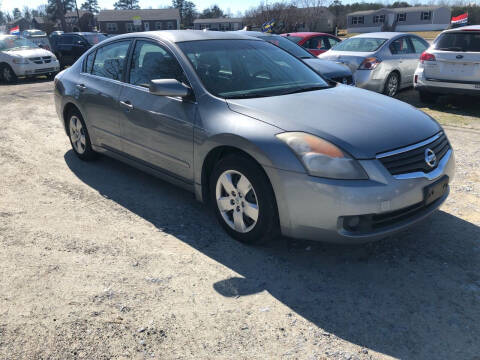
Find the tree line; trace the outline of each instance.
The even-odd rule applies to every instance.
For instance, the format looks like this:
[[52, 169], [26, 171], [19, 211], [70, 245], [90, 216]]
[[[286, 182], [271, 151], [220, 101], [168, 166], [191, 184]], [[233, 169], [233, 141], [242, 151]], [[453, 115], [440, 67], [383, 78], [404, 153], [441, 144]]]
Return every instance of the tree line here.
[[[322, 16], [322, 9], [328, 8], [335, 17], [336, 25], [340, 28], [346, 28], [346, 15], [351, 12], [369, 10], [374, 10], [386, 7], [394, 8], [437, 4], [439, 5], [446, 4], [452, 8], [452, 17], [464, 13], [469, 12], [469, 24], [480, 24], [480, 4], [466, 0], [454, 0], [447, 3], [446, 0], [431, 1], [427, 3], [422, 3], [417, 0], [413, 2], [397, 1], [393, 3], [371, 2], [359, 2], [343, 4], [341, 0], [280, 0], [276, 2], [265, 2], [261, 1], [259, 5], [235, 16], [245, 18], [245, 24], [258, 26], [274, 18], [280, 31], [291, 31], [298, 24], [306, 25], [311, 29], [315, 29], [315, 24]], [[4, 25], [22, 17], [28, 20], [38, 16], [45, 17], [53, 21], [60, 20], [63, 24], [65, 12], [76, 10], [76, 0], [48, 0], [48, 4], [32, 9], [27, 6], [22, 9], [15, 8], [10, 12], [0, 12], [0, 25]], [[193, 0], [172, 0], [171, 8], [177, 8], [180, 14], [181, 22], [181, 28], [192, 28], [194, 19], [201, 18], [208, 18], [231, 17], [231, 15], [223, 10], [217, 5], [213, 5], [199, 12]], [[140, 9], [139, 0], [117, 0], [114, 4], [114, 8], [118, 10], [129, 9]], [[99, 12], [98, 0], [86, 0], [80, 5], [79, 10], [86, 10], [95, 14]], [[308, 11], [301, 10], [308, 8]]]

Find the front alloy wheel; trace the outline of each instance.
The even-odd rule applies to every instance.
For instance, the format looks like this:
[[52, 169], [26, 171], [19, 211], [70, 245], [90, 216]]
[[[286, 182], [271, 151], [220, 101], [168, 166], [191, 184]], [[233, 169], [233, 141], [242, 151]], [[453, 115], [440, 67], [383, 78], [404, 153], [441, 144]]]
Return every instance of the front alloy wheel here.
[[83, 160], [92, 160], [96, 157], [97, 153], [94, 152], [91, 146], [90, 138], [85, 124], [81, 115], [78, 110], [72, 110], [67, 119], [67, 123], [68, 127], [67, 132], [68, 133], [72, 148], [78, 157]]
[[230, 154], [221, 159], [215, 166], [209, 180], [210, 203], [213, 207], [218, 220], [227, 233], [235, 239], [248, 244], [256, 244], [266, 242], [275, 237], [279, 231], [278, 213], [275, 196], [271, 185], [262, 167], [252, 159], [240, 154]]
[[257, 223], [259, 211], [256, 193], [250, 182], [246, 176], [235, 170], [227, 170], [218, 178], [216, 188], [216, 197], [217, 205], [224, 220], [231, 228], [240, 233], [246, 233], [252, 230]]
[[16, 75], [13, 71], [10, 66], [6, 65], [5, 64], [2, 68], [1, 66], [1, 76], [6, 83], [14, 83], [17, 81], [17, 77]]

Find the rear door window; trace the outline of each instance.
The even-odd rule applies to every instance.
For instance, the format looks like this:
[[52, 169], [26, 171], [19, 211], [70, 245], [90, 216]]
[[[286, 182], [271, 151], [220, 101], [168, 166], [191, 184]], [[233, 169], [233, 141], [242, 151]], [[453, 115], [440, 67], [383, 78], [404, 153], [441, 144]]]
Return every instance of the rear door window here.
[[406, 54], [410, 54], [414, 53], [414, 51], [407, 37], [401, 37], [401, 38], [394, 40], [390, 45], [390, 50], [393, 55]]
[[323, 36], [317, 36], [311, 38], [305, 42], [304, 47], [309, 49], [318, 50], [325, 50], [329, 49], [330, 44], [328, 42], [327, 38]]
[[427, 42], [420, 39], [416, 37], [410, 37], [410, 39], [413, 45], [415, 53], [420, 54], [424, 52], [429, 46], [429, 45]]
[[121, 41], [112, 43], [97, 49], [92, 71], [92, 74], [98, 76], [110, 79], [122, 81], [126, 58], [131, 41]]

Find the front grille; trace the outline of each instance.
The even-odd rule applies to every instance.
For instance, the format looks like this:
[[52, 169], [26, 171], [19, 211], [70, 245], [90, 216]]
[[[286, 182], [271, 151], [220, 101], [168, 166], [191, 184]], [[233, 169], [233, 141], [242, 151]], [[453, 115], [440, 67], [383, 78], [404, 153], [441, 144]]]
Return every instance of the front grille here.
[[[422, 172], [427, 173], [435, 169], [440, 161], [450, 148], [448, 140], [443, 132], [441, 132], [439, 137], [431, 142], [407, 151], [398, 153], [388, 156], [384, 156], [380, 155], [378, 158], [391, 174], [394, 175], [416, 172]], [[430, 167], [425, 160], [425, 151], [427, 148], [433, 150], [437, 160], [434, 167]]]
[[30, 61], [36, 64], [40, 64], [49, 63], [51, 62], [51, 56], [45, 56], [43, 57], [35, 57], [29, 58]]
[[352, 85], [353, 83], [353, 77], [351, 76], [344, 76], [340, 77], [335, 77], [330, 79], [333, 81], [339, 83], [348, 85]]
[[28, 59], [36, 64], [42, 64], [43, 62], [43, 60], [39, 57], [33, 57]]

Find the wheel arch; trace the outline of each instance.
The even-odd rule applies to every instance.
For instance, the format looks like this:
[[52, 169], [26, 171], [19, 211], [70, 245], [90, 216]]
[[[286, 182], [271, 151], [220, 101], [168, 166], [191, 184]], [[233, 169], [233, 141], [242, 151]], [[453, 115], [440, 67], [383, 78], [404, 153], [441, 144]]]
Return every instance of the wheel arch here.
[[70, 101], [69, 101], [67, 102], [66, 102], [63, 108], [62, 115], [63, 123], [65, 132], [66, 132], [68, 136], [67, 126], [68, 116], [72, 111], [78, 111], [81, 115], [83, 119], [85, 119], [79, 107], [74, 103]]

